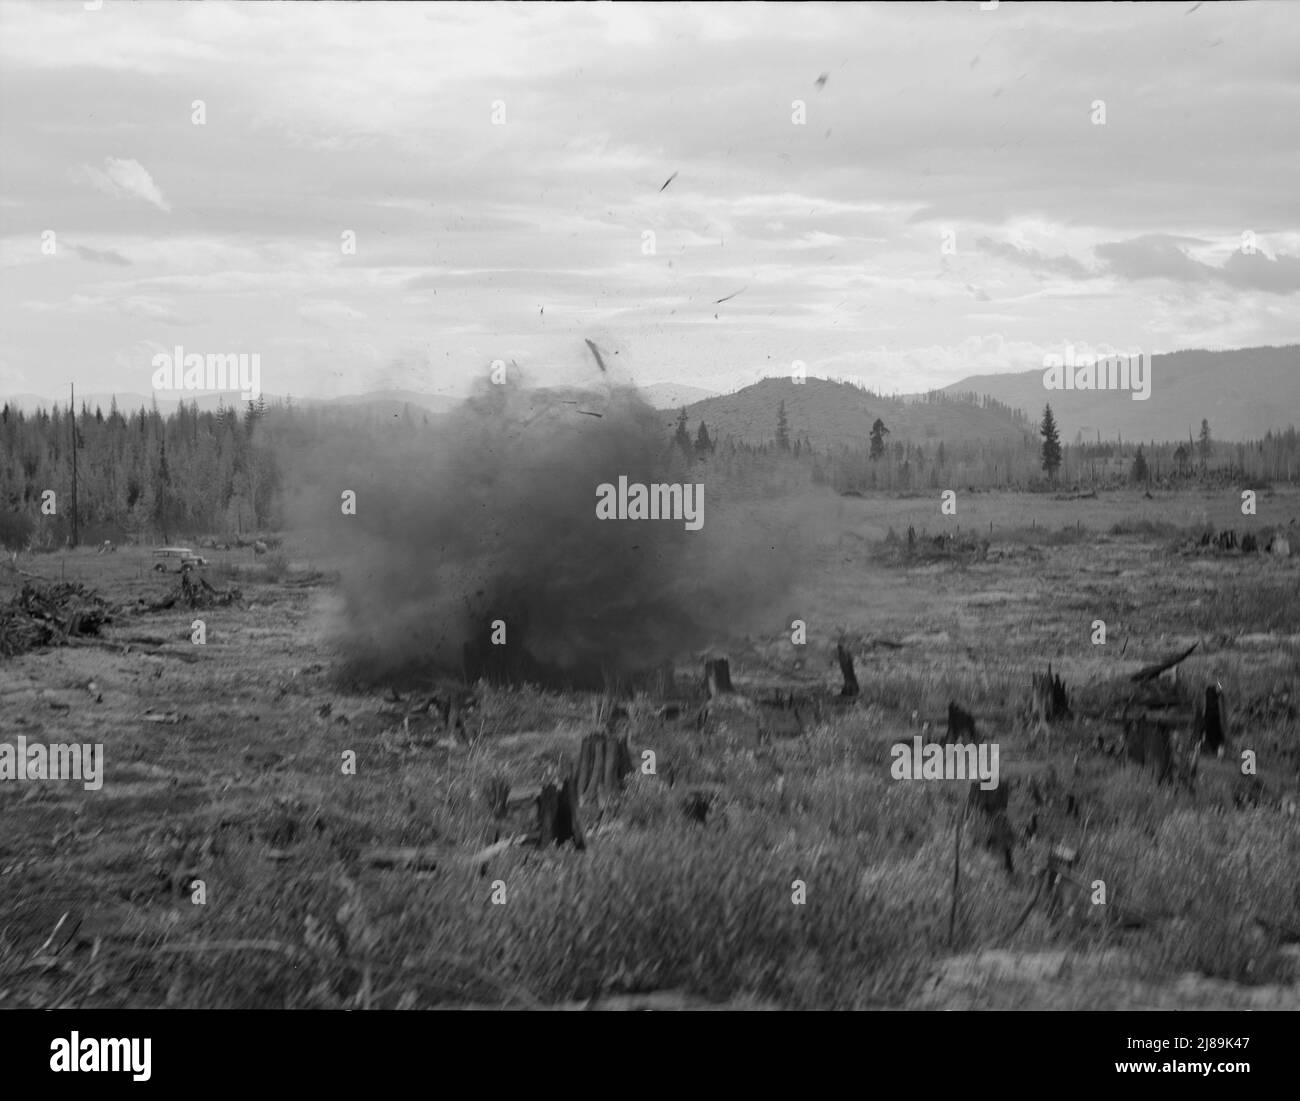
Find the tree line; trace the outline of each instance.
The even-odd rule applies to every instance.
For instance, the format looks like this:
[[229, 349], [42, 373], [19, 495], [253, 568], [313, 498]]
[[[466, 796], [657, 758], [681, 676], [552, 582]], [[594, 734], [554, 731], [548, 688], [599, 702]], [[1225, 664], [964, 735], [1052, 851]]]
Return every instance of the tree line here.
[[[430, 416], [409, 406], [399, 415], [374, 407], [299, 406], [261, 402], [204, 412], [184, 403], [166, 417], [156, 409], [81, 408], [74, 420], [66, 406], [26, 414], [7, 405], [0, 407], [0, 545], [10, 550], [63, 546], [72, 537], [72, 452], [77, 452], [77, 516], [81, 543], [255, 533], [275, 529], [284, 523], [284, 486], [288, 460], [316, 441], [349, 430], [393, 432], [427, 430]], [[1300, 454], [1295, 427], [1242, 444], [1214, 441], [1206, 420], [1197, 439], [1177, 442], [1128, 441], [1063, 444], [1049, 406], [1034, 433], [1003, 441], [895, 439], [882, 417], [864, 424], [860, 441], [816, 447], [809, 436], [793, 436], [784, 404], [779, 403], [770, 439], [759, 443], [716, 437], [701, 420], [692, 433], [686, 409], [680, 409], [671, 441], [693, 462], [716, 464], [734, 475], [763, 474], [785, 463], [812, 482], [842, 492], [924, 492], [951, 487], [1032, 489], [1066, 485], [1105, 487], [1135, 483], [1168, 487], [1199, 480], [1294, 481], [1300, 474]], [[956, 402], [954, 395], [936, 394], [931, 401]]]

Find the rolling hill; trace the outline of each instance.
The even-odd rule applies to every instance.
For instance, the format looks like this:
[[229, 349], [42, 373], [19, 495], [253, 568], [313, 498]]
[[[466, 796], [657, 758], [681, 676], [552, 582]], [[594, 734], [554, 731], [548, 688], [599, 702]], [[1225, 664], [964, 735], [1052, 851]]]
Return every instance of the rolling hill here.
[[662, 382], [637, 387], [645, 400], [656, 409], [676, 409], [683, 405], [689, 405], [718, 395], [716, 391], [685, 384]]
[[[774, 440], [779, 405], [784, 400], [791, 438], [808, 439], [817, 448], [866, 444], [874, 420], [879, 417], [890, 432], [889, 441], [908, 440], [919, 443], [943, 441], [948, 449], [960, 443], [1020, 442], [1026, 430], [1007, 415], [967, 403], [951, 402], [928, 403], [914, 400], [877, 397], [851, 385], [814, 378], [796, 386], [789, 378], [769, 378], [731, 394], [696, 402], [687, 407], [689, 427], [693, 437], [702, 418], [712, 438], [719, 443], [729, 435], [755, 445]], [[671, 428], [676, 418], [665, 411], [666, 423]]]
[[1104, 440], [1123, 439], [1171, 441], [1198, 434], [1202, 418], [1209, 420], [1212, 437], [1225, 441], [1261, 438], [1267, 430], [1283, 430], [1300, 422], [1300, 346], [1262, 347], [1216, 352], [1199, 349], [1152, 356], [1151, 396], [1146, 400], [1133, 400], [1131, 393], [1115, 391], [1048, 391], [1043, 386], [1043, 369], [1015, 373], [971, 376], [944, 389], [950, 392], [975, 391], [1025, 411], [1036, 422], [1045, 406], [1050, 401], [1064, 442], [1073, 442], [1078, 432], [1089, 442], [1099, 434]]

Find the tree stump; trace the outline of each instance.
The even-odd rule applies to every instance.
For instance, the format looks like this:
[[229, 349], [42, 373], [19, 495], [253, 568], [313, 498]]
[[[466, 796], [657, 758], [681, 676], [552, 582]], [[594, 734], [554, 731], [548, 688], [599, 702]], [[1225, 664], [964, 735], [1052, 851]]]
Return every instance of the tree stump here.
[[845, 698], [854, 698], [858, 696], [860, 691], [854, 668], [854, 661], [852, 655], [841, 641], [837, 645], [837, 658], [844, 683], [840, 695]]
[[705, 677], [709, 697], [714, 698], [722, 694], [728, 694], [734, 691], [730, 676], [728, 659], [724, 657], [705, 661]]
[[579, 801], [571, 773], [563, 781], [558, 789], [553, 782], [543, 786], [537, 798], [537, 820], [538, 848], [545, 848], [553, 844], [558, 847], [567, 841], [572, 841], [576, 850], [585, 849], [585, 840], [579, 814]]
[[626, 736], [618, 737], [605, 733], [592, 733], [584, 737], [580, 748], [574, 787], [575, 799], [595, 800], [614, 795], [621, 791], [623, 778], [632, 771], [632, 764]]
[[1217, 682], [1206, 686], [1203, 701], [1198, 697], [1195, 708], [1193, 723], [1193, 736], [1201, 751], [1211, 754], [1218, 754], [1228, 740], [1227, 706], [1220, 687]]
[[1049, 663], [1046, 674], [1033, 674], [1031, 680], [1031, 717], [1041, 724], [1069, 717], [1070, 713], [1067, 691], [1059, 676], [1054, 674]]

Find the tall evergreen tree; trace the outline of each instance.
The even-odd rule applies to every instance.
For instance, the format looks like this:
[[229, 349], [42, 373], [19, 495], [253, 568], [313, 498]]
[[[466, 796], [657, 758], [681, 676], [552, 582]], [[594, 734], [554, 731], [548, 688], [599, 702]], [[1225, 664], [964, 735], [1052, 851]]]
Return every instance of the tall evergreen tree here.
[[882, 457], [885, 453], [885, 444], [884, 437], [890, 433], [885, 426], [882, 419], [877, 418], [872, 427], [870, 435], [870, 459], [874, 461]]
[[1131, 476], [1133, 481], [1139, 483], [1143, 483], [1148, 480], [1149, 472], [1142, 445], [1139, 443], [1132, 467]]
[[679, 412], [674, 439], [677, 446], [689, 457], [692, 453], [692, 443], [687, 424], [687, 413], [684, 405]]
[[1049, 403], [1046, 407], [1040, 427], [1040, 434], [1043, 438], [1042, 451], [1042, 467], [1047, 473], [1050, 480], [1054, 482], [1062, 462], [1062, 451], [1058, 431], [1052, 410]]
[[715, 446], [709, 435], [705, 422], [701, 421], [698, 429], [694, 446], [696, 454], [702, 456], [706, 454], [711, 454], [715, 451]]
[[776, 442], [779, 449], [785, 451], [790, 451], [790, 440], [788, 420], [783, 399], [779, 405], [777, 415]]
[[1212, 452], [1212, 443], [1210, 430], [1207, 419], [1203, 419], [1200, 431], [1199, 440], [1199, 453], [1203, 471]]

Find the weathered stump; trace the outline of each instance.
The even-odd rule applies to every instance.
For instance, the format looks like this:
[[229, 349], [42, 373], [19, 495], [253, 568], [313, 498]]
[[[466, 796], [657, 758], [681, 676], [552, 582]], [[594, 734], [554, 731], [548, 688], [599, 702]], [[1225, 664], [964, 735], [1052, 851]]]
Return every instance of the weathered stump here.
[[592, 800], [614, 795], [621, 791], [623, 778], [632, 771], [632, 764], [626, 736], [618, 737], [603, 733], [592, 733], [584, 737], [580, 749], [576, 772], [575, 794], [578, 799]]
[[1059, 676], [1053, 673], [1049, 662], [1046, 674], [1033, 674], [1031, 680], [1031, 699], [1030, 703], [1031, 717], [1041, 724], [1050, 723], [1071, 716], [1067, 691]]
[[500, 820], [505, 818], [508, 810], [511, 791], [509, 782], [503, 777], [494, 775], [482, 784], [480, 790], [483, 798], [494, 820]]
[[705, 661], [705, 678], [709, 697], [714, 698], [720, 695], [732, 693], [734, 690], [731, 682], [728, 659], [724, 657]]
[[558, 847], [567, 841], [572, 841], [576, 850], [585, 849], [585, 839], [581, 824], [579, 810], [579, 799], [571, 773], [563, 781], [558, 789], [553, 782], [543, 786], [537, 800], [537, 832], [539, 849], [553, 844]]
[[1207, 685], [1204, 695], [1204, 701], [1197, 700], [1193, 722], [1193, 736], [1201, 751], [1217, 755], [1227, 743], [1228, 734], [1227, 707], [1220, 686], [1216, 683]]
[[954, 701], [950, 701], [948, 707], [948, 719], [947, 728], [943, 739], [944, 743], [953, 742], [960, 742], [963, 737], [967, 738], [972, 745], [978, 743], [982, 740], [978, 732], [974, 716]]
[[837, 645], [837, 658], [843, 680], [843, 684], [840, 695], [845, 698], [854, 698], [859, 695], [860, 689], [855, 673], [853, 656], [841, 641]]
[[1174, 753], [1169, 730], [1165, 723], [1139, 718], [1126, 722], [1123, 739], [1123, 750], [1125, 758], [1139, 767], [1149, 767], [1154, 771], [1158, 784], [1174, 776]]

